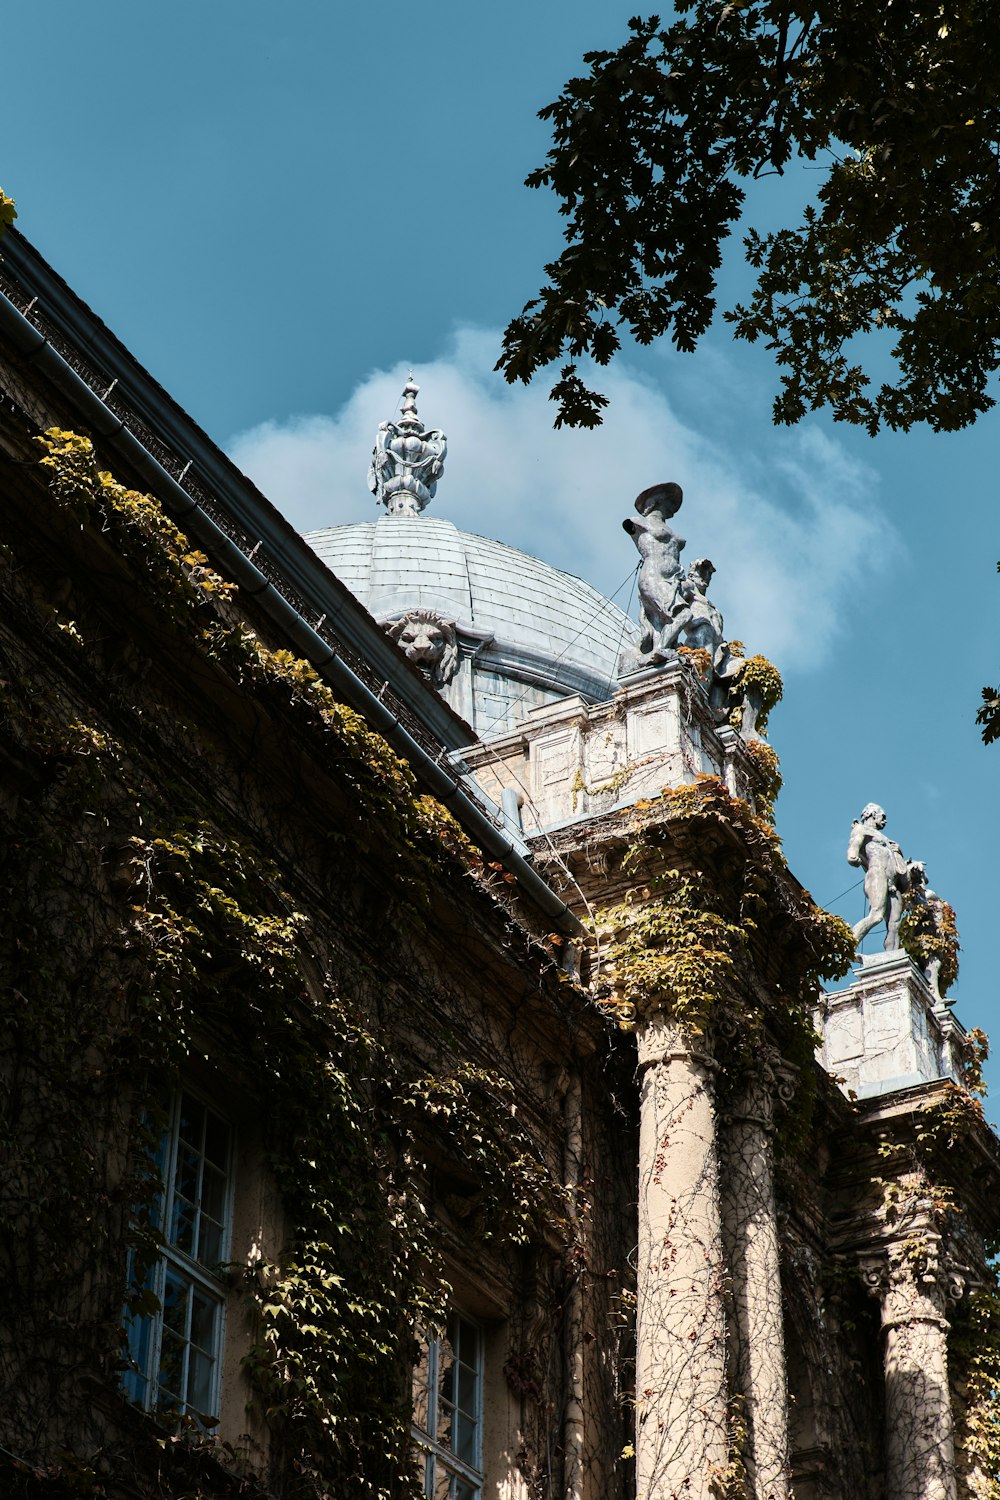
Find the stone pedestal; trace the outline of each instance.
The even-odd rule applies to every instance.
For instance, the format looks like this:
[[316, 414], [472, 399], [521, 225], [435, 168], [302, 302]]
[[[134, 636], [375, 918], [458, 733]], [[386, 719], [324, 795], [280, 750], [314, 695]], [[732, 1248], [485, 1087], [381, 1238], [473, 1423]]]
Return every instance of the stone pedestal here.
[[778, 1238], [774, 1196], [772, 1139], [775, 1092], [779, 1086], [778, 1055], [772, 1048], [762, 1049], [752, 1076], [724, 1122], [722, 1134], [724, 1180], [723, 1209], [724, 1240], [730, 1266], [735, 1327], [733, 1331], [736, 1383], [744, 1399], [749, 1438], [747, 1458], [751, 1493], [755, 1500], [789, 1500], [787, 1392]]
[[870, 1288], [880, 1297], [884, 1344], [887, 1500], [957, 1500], [954, 1456], [954, 1428], [948, 1381], [946, 1300], [961, 1293], [961, 1279], [948, 1276], [938, 1262], [933, 1236], [923, 1251], [916, 1241], [891, 1246], [883, 1256], [866, 1263], [865, 1272]]
[[827, 995], [818, 1023], [823, 1039], [820, 1058], [827, 1071], [843, 1079], [842, 1088], [863, 1098], [949, 1077], [959, 1081], [959, 1064], [965, 1048], [965, 1033], [950, 1010], [936, 1000], [923, 976], [902, 949], [865, 958], [848, 989]]
[[710, 1500], [717, 1492], [717, 1478], [727, 1461], [727, 1419], [725, 1290], [713, 1082], [714, 1064], [660, 1011], [640, 1023], [638, 1041], [641, 1087], [637, 1293], [636, 1424], [637, 1500]]
[[580, 821], [659, 795], [663, 790], [694, 782], [701, 774], [718, 777], [732, 794], [752, 801], [754, 777], [745, 744], [728, 725], [718, 725], [702, 685], [678, 662], [625, 678], [610, 701], [594, 705], [577, 696], [528, 709], [515, 730], [464, 750], [461, 756], [489, 797], [500, 803], [505, 788], [514, 787], [519, 797], [525, 836]]

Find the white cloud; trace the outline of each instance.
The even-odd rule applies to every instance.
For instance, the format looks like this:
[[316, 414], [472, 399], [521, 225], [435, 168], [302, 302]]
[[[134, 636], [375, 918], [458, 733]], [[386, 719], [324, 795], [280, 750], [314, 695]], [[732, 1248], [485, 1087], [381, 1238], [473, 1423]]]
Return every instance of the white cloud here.
[[[553, 431], [553, 408], [539, 388], [510, 387], [491, 370], [500, 341], [496, 332], [461, 327], [443, 355], [419, 367], [421, 417], [448, 433], [449, 453], [433, 511], [467, 530], [498, 538], [583, 577], [608, 594], [629, 578], [637, 557], [621, 526], [638, 491], [659, 480], [675, 479], [685, 487], [685, 505], [676, 524], [688, 540], [687, 559], [709, 555], [718, 569], [711, 594], [725, 615], [728, 632], [772, 657], [786, 671], [804, 670], [825, 661], [872, 578], [900, 544], [872, 498], [877, 478], [816, 427], [775, 436], [773, 428], [739, 431], [739, 451], [711, 444], [676, 416], [664, 391], [622, 363], [600, 373], [601, 388], [612, 398], [603, 426], [593, 432]], [[365, 486], [368, 460], [377, 423], [397, 411], [407, 368], [403, 365], [367, 376], [335, 417], [306, 416], [262, 424], [232, 439], [230, 455], [301, 531], [376, 517], [376, 507]], [[617, 598], [624, 606], [630, 593], [628, 582]]]

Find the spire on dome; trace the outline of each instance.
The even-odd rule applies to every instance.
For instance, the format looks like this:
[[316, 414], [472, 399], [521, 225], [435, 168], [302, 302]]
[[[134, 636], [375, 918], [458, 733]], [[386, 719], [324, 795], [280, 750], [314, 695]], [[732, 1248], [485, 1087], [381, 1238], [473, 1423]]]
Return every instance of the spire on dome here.
[[429, 503], [436, 491], [437, 481], [442, 475], [447, 446], [445, 435], [438, 429], [422, 430], [416, 406], [419, 389], [411, 375], [403, 389], [401, 411], [398, 421], [379, 423], [368, 476], [368, 484], [378, 503], [385, 505], [389, 516], [417, 516]]

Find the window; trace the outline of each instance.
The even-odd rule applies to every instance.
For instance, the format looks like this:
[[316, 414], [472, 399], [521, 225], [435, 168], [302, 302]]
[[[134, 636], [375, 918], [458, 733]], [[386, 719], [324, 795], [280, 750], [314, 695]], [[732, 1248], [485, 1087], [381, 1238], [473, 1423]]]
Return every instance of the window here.
[[432, 1500], [480, 1500], [483, 1494], [482, 1437], [483, 1339], [481, 1327], [461, 1313], [450, 1315], [445, 1336], [430, 1336], [422, 1342], [420, 1359], [413, 1376], [413, 1435], [423, 1463], [424, 1494]]
[[147, 1410], [164, 1410], [206, 1419], [218, 1415], [225, 1288], [215, 1272], [228, 1253], [231, 1212], [232, 1134], [228, 1123], [189, 1092], [181, 1091], [174, 1099], [169, 1122], [155, 1157], [163, 1188], [154, 1213], [154, 1222], [164, 1238], [161, 1259], [151, 1272], [146, 1286], [159, 1301], [159, 1311], [128, 1319], [128, 1344], [133, 1366], [124, 1379], [128, 1396]]

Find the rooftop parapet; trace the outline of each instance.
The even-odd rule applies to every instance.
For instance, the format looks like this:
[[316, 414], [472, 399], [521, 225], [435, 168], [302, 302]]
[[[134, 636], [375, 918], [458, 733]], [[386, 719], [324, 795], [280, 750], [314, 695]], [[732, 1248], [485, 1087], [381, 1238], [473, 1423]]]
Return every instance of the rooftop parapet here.
[[628, 675], [608, 702], [589, 706], [580, 696], [535, 708], [513, 732], [463, 752], [463, 758], [489, 796], [511, 808], [516, 800], [525, 837], [605, 813], [706, 776], [716, 776], [733, 795], [753, 802], [753, 763], [744, 740], [728, 725], [721, 726], [697, 674], [680, 659]]

